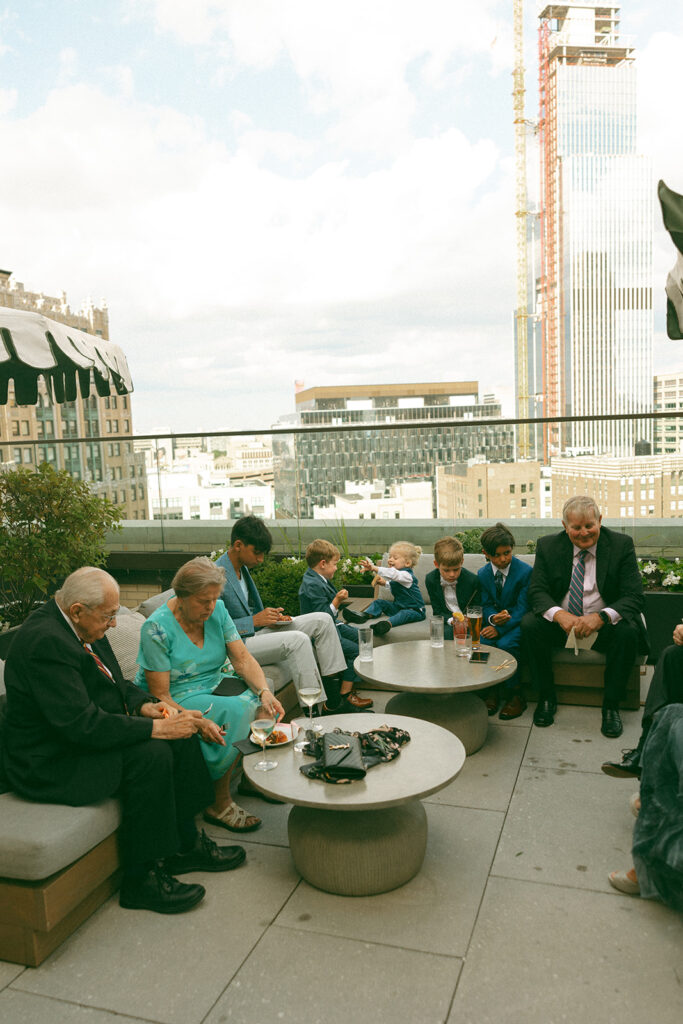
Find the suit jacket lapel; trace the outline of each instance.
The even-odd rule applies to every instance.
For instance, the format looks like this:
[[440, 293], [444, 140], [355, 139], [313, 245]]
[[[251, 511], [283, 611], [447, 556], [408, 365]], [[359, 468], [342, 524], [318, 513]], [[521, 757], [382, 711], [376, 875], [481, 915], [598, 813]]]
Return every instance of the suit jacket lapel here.
[[[241, 585], [234, 568], [229, 559], [227, 559], [227, 564], [223, 565], [226, 571], [226, 581], [231, 587], [236, 598], [239, 602], [244, 611], [245, 616], [251, 615], [251, 611], [244, 595]], [[242, 568], [242, 572], [247, 583], [247, 590], [254, 586], [246, 569]]]
[[[253, 606], [253, 613], [259, 613], [264, 607], [257, 588], [250, 574], [249, 570], [244, 567], [241, 570], [247, 585], [247, 589]], [[252, 614], [252, 609], [247, 604], [247, 614]], [[239, 586], [239, 581], [237, 585]]]
[[596, 578], [597, 588], [601, 596], [604, 595], [609, 564], [610, 550], [610, 543], [608, 537], [601, 528], [596, 550]]

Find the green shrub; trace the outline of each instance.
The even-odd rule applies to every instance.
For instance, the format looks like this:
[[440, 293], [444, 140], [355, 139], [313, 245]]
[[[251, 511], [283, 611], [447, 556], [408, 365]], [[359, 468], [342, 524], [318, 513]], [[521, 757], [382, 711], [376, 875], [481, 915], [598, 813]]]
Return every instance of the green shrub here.
[[638, 558], [638, 565], [643, 585], [645, 590], [663, 590], [671, 592], [678, 592], [683, 591], [683, 565], [679, 558], [672, 559], [658, 558]]
[[282, 607], [285, 614], [293, 616], [300, 614], [298, 592], [307, 565], [305, 560], [294, 557], [287, 557], [281, 560], [266, 558], [262, 564], [251, 571], [261, 598], [265, 607]]
[[40, 601], [44, 601], [71, 572], [84, 565], [102, 565], [106, 558], [105, 541], [108, 532], [118, 527], [122, 514], [109, 500], [92, 494], [85, 482], [73, 479], [66, 470], [56, 471], [46, 462], [34, 472], [23, 468], [11, 469], [0, 473], [0, 602], [2, 618], [13, 625], [20, 624]]

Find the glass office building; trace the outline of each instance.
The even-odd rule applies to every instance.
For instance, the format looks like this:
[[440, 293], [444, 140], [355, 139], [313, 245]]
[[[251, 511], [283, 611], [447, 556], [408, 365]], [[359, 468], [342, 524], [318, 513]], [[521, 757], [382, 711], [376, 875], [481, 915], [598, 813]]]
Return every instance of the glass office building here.
[[[619, 7], [591, 4], [551, 4], [540, 13], [539, 58], [541, 185], [538, 276], [534, 290], [539, 344], [530, 346], [529, 386], [537, 389], [540, 380], [545, 416], [591, 416], [645, 412], [652, 409], [652, 254], [654, 189], [649, 161], [636, 153], [636, 72], [633, 49], [619, 35]], [[631, 455], [646, 426], [634, 426], [628, 419], [613, 423], [596, 421], [571, 426], [549, 424], [543, 437], [545, 458], [573, 449], [598, 454]]]

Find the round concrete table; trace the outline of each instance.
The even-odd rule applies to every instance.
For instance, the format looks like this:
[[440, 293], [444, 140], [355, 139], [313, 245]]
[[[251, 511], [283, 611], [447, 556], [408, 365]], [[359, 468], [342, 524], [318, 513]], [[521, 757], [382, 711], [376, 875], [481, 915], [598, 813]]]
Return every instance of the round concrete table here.
[[370, 767], [364, 779], [347, 784], [331, 784], [305, 777], [299, 767], [312, 759], [288, 746], [268, 750], [279, 766], [268, 772], [254, 771], [253, 766], [260, 758], [260, 752], [246, 756], [243, 763], [246, 778], [267, 795], [294, 804], [288, 819], [289, 842], [295, 866], [304, 879], [321, 890], [344, 895], [361, 896], [389, 891], [406, 883], [420, 870], [426, 849], [427, 819], [420, 800], [444, 787], [458, 775], [466, 759], [463, 745], [452, 733], [426, 721], [388, 714], [356, 714], [325, 717], [322, 721], [326, 732], [339, 728], [345, 731], [364, 732], [385, 724], [407, 730], [411, 738], [396, 760]]
[[[387, 702], [387, 712], [425, 719], [453, 732], [462, 742], [468, 755], [479, 749], [485, 741], [488, 728], [488, 715], [484, 701], [469, 692], [487, 688], [502, 682], [513, 675], [517, 667], [515, 657], [493, 647], [482, 644], [480, 650], [490, 653], [487, 662], [479, 664], [470, 662], [467, 658], [456, 656], [454, 643], [445, 640], [443, 648], [433, 648], [429, 640], [415, 640], [384, 645], [374, 648], [372, 662], [355, 659], [354, 668], [360, 677], [378, 688], [401, 691]], [[497, 666], [507, 661], [509, 666], [497, 670]]]

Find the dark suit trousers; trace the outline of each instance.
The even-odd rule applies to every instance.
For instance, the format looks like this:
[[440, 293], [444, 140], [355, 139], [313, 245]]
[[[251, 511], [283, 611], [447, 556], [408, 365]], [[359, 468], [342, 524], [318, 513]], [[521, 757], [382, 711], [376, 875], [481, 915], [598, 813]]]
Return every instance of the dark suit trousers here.
[[[606, 661], [604, 680], [603, 706], [616, 708], [624, 696], [627, 681], [635, 662], [639, 638], [637, 628], [628, 624], [622, 619], [614, 626], [605, 626], [600, 629], [592, 650], [605, 655]], [[566, 646], [567, 635], [560, 626], [533, 612], [527, 612], [522, 621], [522, 649], [530, 671], [532, 683], [539, 693], [539, 699], [554, 699], [555, 692], [552, 665], [552, 650]]]
[[683, 647], [676, 645], [671, 645], [664, 650], [657, 662], [644, 707], [642, 724], [645, 731], [649, 728], [654, 714], [663, 707], [672, 703], [683, 703]]

